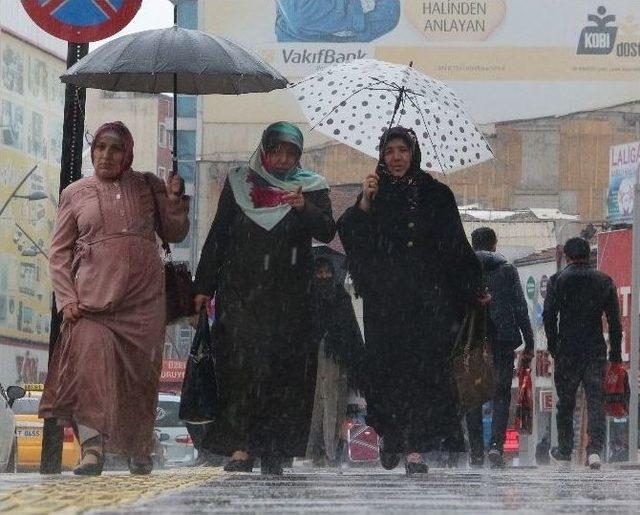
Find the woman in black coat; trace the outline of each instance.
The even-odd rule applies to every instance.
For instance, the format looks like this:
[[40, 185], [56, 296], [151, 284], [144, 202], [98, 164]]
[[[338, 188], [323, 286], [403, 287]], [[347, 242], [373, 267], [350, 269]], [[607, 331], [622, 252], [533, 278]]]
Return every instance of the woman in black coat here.
[[286, 122], [278, 122], [269, 126], [264, 133], [259, 147], [247, 165], [230, 172], [222, 191], [217, 212], [202, 252], [195, 279], [196, 305], [198, 310], [216, 294], [216, 324], [214, 330], [218, 392], [217, 407], [219, 415], [202, 443], [211, 452], [232, 456], [226, 471], [251, 471], [254, 457], [261, 457], [261, 473], [281, 474], [283, 461], [294, 456], [304, 456], [313, 404], [318, 350], [311, 337], [311, 304], [310, 287], [313, 271], [312, 238], [328, 243], [336, 233], [326, 179], [315, 173], [299, 167], [303, 146], [302, 134], [298, 128]]
[[420, 170], [420, 149], [414, 132], [397, 126], [388, 130], [380, 140], [380, 158], [376, 173], [367, 176], [356, 205], [348, 209], [338, 222], [338, 231], [346, 252], [348, 265], [357, 292], [364, 300], [365, 368], [368, 378], [365, 388], [368, 412], [367, 422], [382, 436], [381, 460], [384, 468], [394, 468], [399, 462], [399, 453], [404, 454], [407, 473], [426, 473], [428, 469], [420, 454], [431, 450], [464, 451], [450, 356], [466, 307], [479, 300], [481, 285], [480, 265], [466, 238], [453, 194], [450, 189]]

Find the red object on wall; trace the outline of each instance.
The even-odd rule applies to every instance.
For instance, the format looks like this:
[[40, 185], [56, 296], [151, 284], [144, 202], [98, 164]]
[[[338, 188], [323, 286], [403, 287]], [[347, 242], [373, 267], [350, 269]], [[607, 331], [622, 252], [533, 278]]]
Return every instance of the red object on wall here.
[[631, 304], [631, 293], [632, 245], [632, 229], [626, 229], [615, 231], [598, 233], [598, 269], [611, 276], [614, 281], [618, 291], [620, 306], [621, 321], [623, 333], [622, 346], [622, 360], [628, 363], [630, 350], [629, 341], [631, 326], [630, 310]]
[[513, 428], [509, 428], [506, 432], [505, 439], [503, 447], [503, 451], [506, 453], [518, 453], [519, 449], [519, 433], [517, 429]]
[[184, 379], [186, 367], [186, 360], [164, 359], [162, 364], [162, 368], [160, 382], [164, 384], [168, 383], [177, 384], [181, 384]]

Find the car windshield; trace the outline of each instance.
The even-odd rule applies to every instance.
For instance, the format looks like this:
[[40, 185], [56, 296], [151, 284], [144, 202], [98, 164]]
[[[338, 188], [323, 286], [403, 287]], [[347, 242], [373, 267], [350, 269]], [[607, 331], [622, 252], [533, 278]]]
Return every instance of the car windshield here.
[[165, 401], [159, 400], [156, 412], [156, 418], [155, 427], [179, 427], [185, 425], [184, 421], [180, 420], [178, 416], [179, 406], [179, 401]]
[[37, 415], [39, 405], [40, 397], [34, 397], [25, 397], [18, 399], [16, 399], [12, 407], [14, 414], [21, 415]]

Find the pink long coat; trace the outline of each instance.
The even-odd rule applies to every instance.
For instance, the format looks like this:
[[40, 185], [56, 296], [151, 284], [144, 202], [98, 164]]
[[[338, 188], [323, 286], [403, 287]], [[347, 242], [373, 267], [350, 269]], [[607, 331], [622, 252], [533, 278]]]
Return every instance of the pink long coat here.
[[163, 234], [168, 242], [178, 242], [185, 238], [189, 228], [188, 213], [189, 199], [185, 196], [175, 201], [168, 200], [164, 183], [158, 177], [129, 170], [117, 181], [103, 181], [94, 176], [77, 181], [62, 191], [57, 221], [50, 252], [50, 271], [58, 310], [77, 302], [84, 316], [78, 322], [64, 324], [51, 362], [40, 409], [40, 417], [56, 417], [65, 424], [72, 420], [96, 430], [105, 437], [105, 451], [143, 458], [151, 452], [165, 329], [165, 306], [163, 265], [156, 238], [157, 217], [151, 190], [155, 193]]

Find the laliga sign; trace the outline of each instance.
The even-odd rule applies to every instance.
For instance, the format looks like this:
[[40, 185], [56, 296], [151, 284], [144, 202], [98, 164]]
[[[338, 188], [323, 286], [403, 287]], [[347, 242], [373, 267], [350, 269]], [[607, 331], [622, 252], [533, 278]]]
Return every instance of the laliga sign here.
[[104, 39], [117, 33], [131, 21], [140, 8], [142, 0], [22, 0], [22, 5], [33, 21], [44, 30], [54, 36], [72, 43], [86, 43]]

